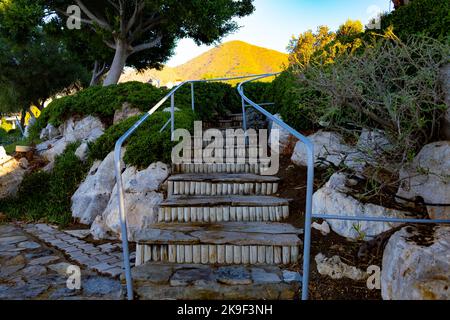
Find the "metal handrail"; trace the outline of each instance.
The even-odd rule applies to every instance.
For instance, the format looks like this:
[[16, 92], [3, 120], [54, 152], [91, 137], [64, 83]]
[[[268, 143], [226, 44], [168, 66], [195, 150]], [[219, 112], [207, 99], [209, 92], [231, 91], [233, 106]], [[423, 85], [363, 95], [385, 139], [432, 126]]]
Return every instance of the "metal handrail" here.
[[[245, 96], [244, 90], [243, 86], [247, 83], [269, 77], [267, 75], [259, 76], [243, 82], [238, 85], [237, 89], [242, 99], [243, 123], [244, 133], [247, 129], [246, 118], [246, 103], [264, 115], [305, 144], [307, 152], [307, 185], [306, 198], [305, 221], [305, 227], [304, 252], [303, 256], [310, 257], [310, 252], [312, 213], [312, 202], [314, 183], [314, 145], [309, 139], [287, 124], [264, 109], [259, 105], [255, 103]], [[310, 264], [303, 264], [302, 289], [302, 299], [307, 301], [308, 297], [309, 272]], [[270, 76], [277, 76], [280, 73], [275, 73]]]
[[176, 92], [182, 87], [187, 84], [191, 84], [191, 102], [192, 110], [195, 110], [195, 90], [194, 83], [215, 82], [244, 79], [259, 77], [263, 78], [273, 76], [273, 74], [266, 74], [264, 75], [253, 75], [234, 77], [199, 80], [191, 80], [183, 82], [173, 89], [150, 110], [135, 123], [130, 129], [126, 131], [124, 135], [117, 140], [114, 151], [114, 166], [118, 193], [119, 207], [119, 218], [121, 226], [121, 235], [123, 250], [124, 265], [127, 288], [127, 294], [128, 300], [133, 300], [133, 288], [129, 252], [127, 222], [126, 216], [122, 177], [121, 152], [123, 144], [139, 127], [167, 101], [171, 98], [171, 117], [161, 130], [164, 130], [170, 123], [172, 136], [173, 139], [175, 111], [175, 102], [174, 97]]
[[385, 222], [391, 223], [430, 224], [450, 224], [450, 220], [438, 219], [440, 220], [403, 218], [376, 217], [370, 216], [345, 216], [326, 214], [312, 214], [312, 201], [314, 174], [314, 147], [308, 139], [286, 124], [281, 120], [274, 116], [246, 97], [244, 93], [243, 85], [252, 81], [258, 80], [265, 77], [257, 77], [246, 81], [238, 85], [238, 91], [242, 98], [244, 132], [246, 129], [246, 119], [245, 119], [247, 103], [252, 107], [260, 112], [289, 132], [304, 143], [306, 145], [308, 154], [307, 169], [308, 170], [307, 183], [306, 209], [305, 214], [304, 248], [303, 263], [302, 288], [302, 300], [308, 300], [308, 292], [310, 268], [311, 225], [312, 219], [321, 219], [349, 221]]

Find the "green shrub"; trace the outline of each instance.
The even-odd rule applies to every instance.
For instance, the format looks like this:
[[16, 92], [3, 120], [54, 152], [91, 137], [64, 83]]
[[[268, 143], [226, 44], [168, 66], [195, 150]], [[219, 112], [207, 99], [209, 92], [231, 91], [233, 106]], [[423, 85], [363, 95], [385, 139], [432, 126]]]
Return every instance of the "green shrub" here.
[[[147, 167], [152, 163], [158, 161], [169, 163], [170, 161], [173, 144], [171, 141], [170, 130], [170, 125], [162, 132], [160, 132], [161, 128], [166, 124], [170, 117], [170, 113], [166, 112], [158, 111], [145, 121], [128, 140], [125, 144], [127, 148], [124, 158], [125, 163], [136, 166], [140, 168]], [[140, 116], [135, 116], [110, 127], [105, 132], [90, 148], [90, 158], [95, 159], [102, 160], [113, 150], [116, 142], [125, 132], [139, 120]], [[184, 128], [192, 131], [194, 122], [198, 116], [190, 110], [184, 109], [175, 113], [175, 128]]]
[[450, 31], [450, 2], [447, 0], [413, 0], [410, 4], [401, 7], [391, 13], [383, 16], [381, 20], [381, 26], [383, 30], [387, 30], [388, 27], [393, 26], [395, 34], [405, 41], [412, 35], [422, 35], [445, 41], [449, 41]]
[[[209, 83], [195, 83], [195, 110], [201, 119], [205, 121], [212, 120], [225, 115], [230, 112], [233, 112], [240, 107], [240, 101], [235, 89], [231, 85], [224, 83], [213, 82]], [[192, 109], [191, 98], [191, 89], [190, 85], [186, 85], [179, 89], [175, 95], [175, 101], [176, 107], [183, 109]]]
[[319, 106], [326, 108], [330, 105], [323, 95], [309, 85], [291, 68], [285, 71], [273, 81], [272, 86], [273, 98], [276, 106], [271, 110], [273, 114], [279, 113], [284, 121], [298, 131], [307, 131], [318, 127], [318, 110]]
[[[412, 37], [405, 43], [387, 38], [382, 38], [372, 46], [366, 48], [363, 54], [356, 56], [350, 55], [325, 68], [315, 65], [306, 70], [304, 78], [307, 86], [319, 92], [319, 96], [311, 96], [309, 103], [317, 120], [325, 127], [345, 133], [357, 132], [363, 128], [371, 129], [376, 128], [384, 130], [394, 145], [388, 161], [396, 160], [399, 164], [409, 160], [411, 152], [416, 152], [424, 145], [438, 138], [440, 120], [446, 109], [439, 81], [439, 72], [442, 65], [449, 62], [450, 45], [425, 37]], [[303, 104], [309, 99], [303, 96]]]
[[165, 90], [156, 88], [148, 84], [136, 82], [128, 82], [122, 84], [105, 87], [97, 86], [87, 88], [73, 95], [54, 100], [48, 107], [44, 109], [36, 124], [30, 129], [30, 135], [33, 139], [38, 138], [41, 131], [48, 123], [58, 126], [70, 117], [75, 115], [84, 116], [91, 115], [99, 117], [108, 125], [112, 124], [113, 117], [116, 110], [121, 108], [124, 102], [128, 102], [134, 107], [146, 112], [154, 105], [162, 99], [166, 93]]
[[45, 221], [50, 223], [54, 223], [64, 226], [68, 224], [72, 221], [71, 212], [71, 198], [74, 193], [84, 178], [90, 167], [90, 163], [82, 163], [75, 155], [75, 151], [78, 145], [74, 144], [68, 146], [63, 154], [56, 158], [54, 170], [50, 173], [39, 171], [30, 174], [25, 177], [18, 191], [17, 197], [0, 200], [0, 206], [3, 212], [11, 219], [23, 219], [31, 221]]

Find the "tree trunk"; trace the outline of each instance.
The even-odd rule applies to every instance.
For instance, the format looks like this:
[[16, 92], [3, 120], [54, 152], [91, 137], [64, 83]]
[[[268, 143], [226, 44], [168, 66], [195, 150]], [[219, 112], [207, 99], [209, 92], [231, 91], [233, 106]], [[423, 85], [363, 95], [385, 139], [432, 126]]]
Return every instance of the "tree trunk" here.
[[116, 40], [116, 50], [113, 62], [106, 78], [104, 81], [103, 86], [107, 86], [117, 84], [120, 78], [126, 63], [126, 61], [129, 55], [128, 50], [128, 45], [126, 40]]
[[104, 62], [102, 66], [98, 61], [95, 61], [95, 64], [92, 73], [92, 75], [89, 87], [100, 85], [101, 83], [101, 79], [108, 71], [108, 69], [105, 63]]

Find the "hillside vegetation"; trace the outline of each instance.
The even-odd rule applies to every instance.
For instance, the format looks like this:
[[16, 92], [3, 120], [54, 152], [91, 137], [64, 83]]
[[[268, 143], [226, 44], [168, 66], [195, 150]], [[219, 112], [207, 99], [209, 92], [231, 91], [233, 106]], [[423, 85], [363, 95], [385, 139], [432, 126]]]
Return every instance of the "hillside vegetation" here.
[[272, 73], [282, 71], [288, 63], [288, 55], [277, 51], [256, 46], [240, 41], [231, 41], [214, 48], [182, 65], [174, 68], [166, 67], [161, 71], [153, 69], [147, 70], [141, 73], [137, 73], [133, 71], [124, 74], [121, 79], [121, 82], [134, 81], [146, 82], [155, 78], [160, 79], [162, 85], [170, 82], [197, 79], [206, 79], [220, 77], [228, 77], [255, 74]]

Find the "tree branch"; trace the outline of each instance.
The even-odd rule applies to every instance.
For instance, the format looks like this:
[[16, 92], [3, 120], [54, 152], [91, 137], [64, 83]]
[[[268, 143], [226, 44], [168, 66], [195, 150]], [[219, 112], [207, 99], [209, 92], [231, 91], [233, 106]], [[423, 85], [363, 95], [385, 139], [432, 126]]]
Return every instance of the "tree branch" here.
[[143, 1], [138, 1], [136, 0], [135, 5], [135, 9], [132, 16], [129, 21], [127, 25], [126, 32], [127, 33], [129, 32], [135, 23], [138, 15], [140, 14], [145, 7], [145, 2]]
[[80, 8], [88, 17], [90, 19], [95, 23], [99, 25], [102, 28], [108, 31], [112, 31], [112, 27], [105, 21], [96, 16], [83, 4], [82, 0], [75, 0], [76, 3]]
[[157, 46], [161, 44], [162, 37], [160, 34], [156, 39], [150, 42], [142, 44], [132, 48], [132, 53], [136, 53], [145, 50], [150, 49]]

